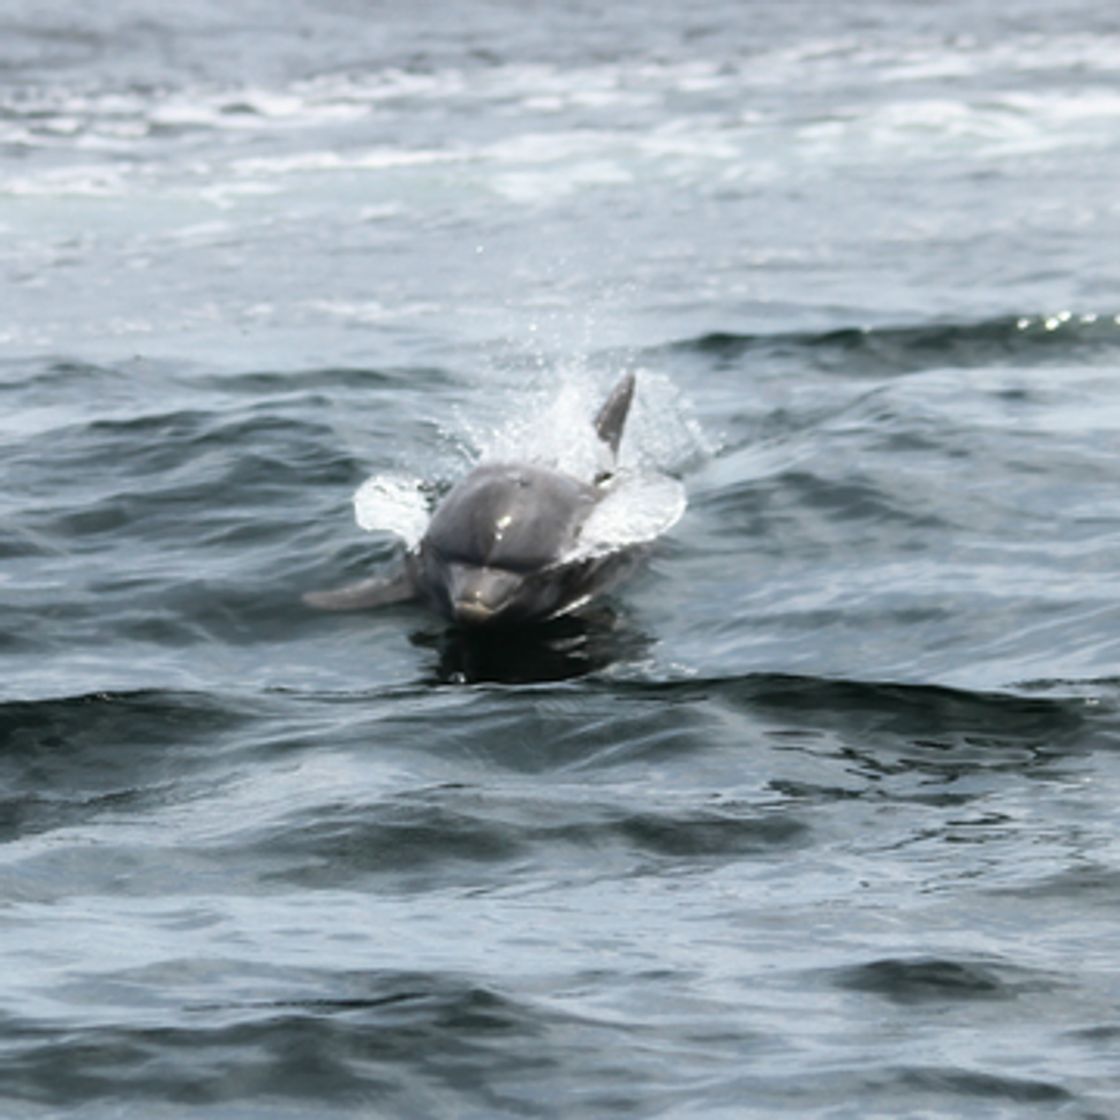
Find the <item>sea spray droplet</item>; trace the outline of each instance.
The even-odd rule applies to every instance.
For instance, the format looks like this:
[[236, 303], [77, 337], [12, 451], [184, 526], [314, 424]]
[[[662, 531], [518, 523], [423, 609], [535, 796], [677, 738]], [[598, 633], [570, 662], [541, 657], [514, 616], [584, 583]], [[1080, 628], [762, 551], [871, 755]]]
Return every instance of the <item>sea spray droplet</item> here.
[[[528, 461], [560, 470], [586, 481], [615, 466], [591, 422], [605, 395], [604, 380], [576, 362], [562, 371], [550, 371], [547, 384], [527, 389], [517, 410], [497, 424], [481, 424], [468, 417], [460, 421], [468, 443], [476, 450], [478, 461]], [[637, 473], [678, 474], [715, 450], [695, 419], [691, 404], [667, 376], [647, 369], [637, 369], [637, 389], [619, 451], [617, 467]], [[618, 379], [613, 373], [607, 381], [608, 388]]]
[[528, 393], [524, 405], [498, 425], [485, 430], [473, 429], [470, 434], [479, 451], [479, 461], [527, 461], [561, 471], [588, 482], [612, 466], [609, 451], [596, 436], [591, 420], [602, 396], [602, 389], [587, 376], [565, 375], [558, 388], [554, 385]]
[[695, 415], [692, 402], [666, 374], [646, 369], [637, 369], [638, 389], [620, 457], [620, 466], [642, 472], [679, 474], [714, 454], [718, 449], [718, 440], [714, 440], [704, 431]]

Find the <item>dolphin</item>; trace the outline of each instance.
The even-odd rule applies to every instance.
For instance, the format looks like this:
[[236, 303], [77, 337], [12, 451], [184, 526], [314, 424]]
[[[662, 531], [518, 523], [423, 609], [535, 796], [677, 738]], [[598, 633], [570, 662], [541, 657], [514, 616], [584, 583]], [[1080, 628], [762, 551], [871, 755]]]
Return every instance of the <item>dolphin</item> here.
[[[532, 462], [482, 462], [452, 487], [436, 508], [417, 546], [405, 552], [403, 569], [393, 577], [375, 577], [341, 589], [305, 594], [304, 603], [325, 610], [364, 609], [418, 598], [462, 628], [497, 628], [546, 622], [577, 611], [631, 572], [637, 561], [637, 548], [579, 550], [581, 534], [591, 515], [611, 492], [615, 468], [599, 473], [591, 483]], [[625, 374], [594, 417], [594, 429], [614, 465], [635, 389], [634, 373]]]

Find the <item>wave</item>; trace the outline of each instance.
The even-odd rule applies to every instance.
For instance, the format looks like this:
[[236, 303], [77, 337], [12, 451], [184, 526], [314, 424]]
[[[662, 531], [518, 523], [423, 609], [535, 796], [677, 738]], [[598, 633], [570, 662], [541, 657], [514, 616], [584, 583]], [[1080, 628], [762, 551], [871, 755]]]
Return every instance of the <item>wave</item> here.
[[621, 693], [687, 704], [711, 697], [733, 707], [754, 712], [796, 716], [799, 726], [833, 726], [870, 739], [908, 742], [929, 748], [950, 750], [961, 745], [984, 747], [1036, 745], [1053, 752], [1080, 744], [1089, 726], [1116, 724], [1117, 706], [1105, 693], [1108, 682], [1101, 682], [1094, 696], [1086, 697], [1069, 681], [1067, 694], [1039, 693], [1024, 687], [1018, 691], [970, 690], [934, 684], [834, 678], [765, 672], [649, 682], [612, 680], [608, 683], [590, 681], [586, 687], [618, 689]]
[[593, 853], [595, 877], [651, 872], [670, 864], [689, 868], [768, 855], [801, 847], [812, 833], [801, 817], [774, 805], [733, 801], [711, 806], [676, 805], [670, 801], [638, 811], [617, 801], [592, 801], [582, 787], [577, 794], [496, 793], [449, 785], [382, 799], [308, 805], [245, 836], [223, 857], [231, 867], [245, 859], [263, 866], [283, 864], [264, 878], [315, 890], [347, 889], [376, 879], [381, 891], [394, 888], [408, 893], [455, 884], [464, 889], [501, 889], [525, 882], [529, 870], [557, 866], [569, 858], [578, 867]]
[[202, 692], [155, 689], [138, 689], [87, 693], [57, 697], [9, 699], [0, 703], [0, 738], [5, 759], [45, 752], [55, 763], [72, 762], [77, 751], [87, 748], [119, 756], [124, 764], [137, 761], [128, 753], [128, 743], [150, 746], [164, 746], [241, 727], [259, 717], [266, 703], [263, 698], [239, 697]]
[[1099, 359], [1114, 360], [1120, 345], [1120, 316], [1061, 311], [1054, 314], [998, 317], [976, 322], [951, 322], [903, 326], [845, 327], [824, 331], [761, 333], [712, 332], [671, 343], [660, 350], [699, 354], [731, 362], [750, 354], [807, 356], [817, 368], [874, 374], [911, 372], [947, 366], [966, 367], [1053, 363]]
[[[913, 1115], [915, 1102], [968, 1112], [970, 1099], [983, 1115], [993, 1108], [1095, 1103], [1052, 1078], [1006, 1074], [988, 1054], [991, 1072], [974, 1064], [916, 1065], [860, 1052], [847, 1037], [848, 1058], [812, 1074], [757, 1057], [775, 1048], [775, 1035], [752, 1032], [739, 1005], [707, 1001], [724, 1015], [721, 1027], [697, 1009], [698, 996], [682, 986], [679, 1013], [641, 1018], [615, 1010], [604, 1014], [586, 994], [587, 1011], [573, 1011], [580, 989], [556, 997], [548, 987], [534, 999], [510, 993], [511, 981], [403, 971], [396, 977], [329, 974], [308, 977], [325, 998], [209, 1005], [147, 1024], [104, 1023], [61, 1029], [23, 1018], [4, 1021], [5, 1034], [18, 1042], [5, 1059], [6, 1092], [13, 1100], [57, 1107], [83, 1102], [82, 1115], [110, 1115], [89, 1110], [126, 1096], [168, 1116], [167, 1107], [254, 1106], [264, 1099], [280, 1115], [314, 1101], [317, 1115], [341, 1115], [340, 1108], [368, 1111], [372, 1100], [381, 1115], [463, 1114], [496, 1116], [647, 1115], [670, 1112], [682, 1098], [720, 1115], [773, 1115], [796, 1100], [799, 1115], [825, 1115], [837, 1100], [886, 1102], [890, 1115]], [[618, 983], [609, 969], [578, 977], [592, 991]], [[682, 1056], [702, 1047], [707, 1060], [702, 1082]], [[646, 983], [661, 987], [678, 976], [650, 971]], [[784, 1026], [776, 1037], [782, 1042], [797, 1033]]]
[[[96, 1021], [57, 1028], [47, 1021], [7, 1016], [0, 1020], [0, 1031], [9, 1042], [3, 1057], [6, 1095], [11, 1099], [57, 1105], [83, 1100], [87, 1105], [126, 1093], [130, 1099], [196, 1104], [256, 1100], [316, 1101], [316, 1107], [367, 1104], [373, 1097], [395, 1114], [426, 1113], [434, 1089], [422, 1085], [433, 1069], [443, 1071], [453, 1084], [473, 1067], [471, 1078], [503, 1069], [511, 1077], [521, 1061], [546, 1062], [549, 1035], [578, 1020], [541, 1002], [519, 999], [479, 980], [431, 972], [309, 971], [287, 999], [197, 1002], [181, 1008], [133, 1008], [132, 1021]], [[265, 991], [276, 987], [274, 971], [250, 961], [238, 961], [235, 969], [217, 968], [231, 990], [253, 988], [244, 978], [255, 978]], [[125, 987], [175, 989], [160, 969], [152, 980], [137, 970], [120, 978]], [[207, 1075], [199, 1076], [200, 1052], [208, 1056]], [[97, 1063], [84, 1060], [92, 1051], [99, 1055]], [[161, 1071], [154, 1078], [149, 1067], [154, 1063]]]
[[[675, 707], [712, 699], [746, 710], [796, 713], [810, 720], [828, 715], [846, 721], [859, 713], [880, 713], [887, 730], [903, 736], [912, 728], [936, 725], [944, 731], [998, 728], [1005, 734], [1045, 734], [1055, 745], [1063, 735], [1075, 735], [1090, 725], [1115, 723], [1120, 708], [1116, 679], [1032, 681], [1004, 690], [970, 690], [933, 683], [858, 679], [752, 671], [745, 674], [673, 677], [588, 676], [568, 686], [593, 697], [609, 696], [621, 701], [658, 701]], [[161, 741], [236, 729], [297, 706], [329, 707], [415, 701], [428, 695], [437, 703], [429, 684], [421, 683], [358, 692], [284, 688], [250, 689], [239, 692], [149, 688], [93, 692], [37, 698], [23, 697], [0, 701], [0, 733], [8, 758], [23, 746], [59, 745], [70, 730], [95, 743], [105, 738], [106, 725], [127, 722], [138, 728], [159, 728]], [[499, 687], [493, 694], [495, 719], [514, 698]], [[531, 696], [536, 691], [531, 685], [523, 691]], [[447, 695], [459, 695], [455, 687]]]

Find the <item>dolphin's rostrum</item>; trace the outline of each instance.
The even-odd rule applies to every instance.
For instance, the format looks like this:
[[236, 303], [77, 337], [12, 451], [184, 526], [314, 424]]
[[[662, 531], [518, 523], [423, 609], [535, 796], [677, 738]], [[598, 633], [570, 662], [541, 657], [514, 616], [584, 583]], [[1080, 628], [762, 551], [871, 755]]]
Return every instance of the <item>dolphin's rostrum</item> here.
[[[635, 562], [635, 548], [580, 551], [581, 533], [592, 513], [609, 494], [615, 478], [612, 467], [587, 483], [558, 470], [523, 462], [483, 462], [459, 481], [438, 505], [418, 545], [406, 554], [403, 570], [394, 578], [377, 578], [334, 591], [310, 593], [304, 597], [309, 605], [330, 610], [361, 609], [419, 597], [456, 624], [468, 627], [514, 625], [546, 621], [575, 611], [630, 572]], [[630, 372], [620, 380], [594, 419], [595, 432], [615, 460], [634, 391], [634, 376]]]

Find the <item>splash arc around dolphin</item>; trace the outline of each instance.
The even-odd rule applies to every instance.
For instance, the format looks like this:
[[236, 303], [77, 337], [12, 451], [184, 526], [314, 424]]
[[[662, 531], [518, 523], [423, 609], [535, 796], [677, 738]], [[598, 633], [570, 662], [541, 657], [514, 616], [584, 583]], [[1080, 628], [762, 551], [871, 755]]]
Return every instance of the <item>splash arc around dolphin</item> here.
[[[403, 566], [394, 575], [374, 577], [340, 589], [305, 594], [306, 604], [324, 610], [359, 610], [412, 600], [421, 600], [459, 627], [474, 629], [533, 625], [575, 613], [633, 572], [647, 544], [679, 518], [684, 508], [683, 488], [668, 477], [633, 478], [618, 470], [618, 451], [636, 388], [633, 372], [622, 377], [594, 417], [593, 426], [606, 464], [589, 480], [529, 460], [482, 462], [452, 487], [428, 518], [418, 490], [413, 489], [411, 503], [392, 493], [392, 480], [371, 478], [355, 495], [355, 514], [362, 528], [394, 531], [406, 544]], [[384, 509], [391, 503], [395, 517], [385, 518]]]

